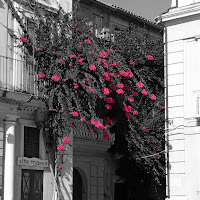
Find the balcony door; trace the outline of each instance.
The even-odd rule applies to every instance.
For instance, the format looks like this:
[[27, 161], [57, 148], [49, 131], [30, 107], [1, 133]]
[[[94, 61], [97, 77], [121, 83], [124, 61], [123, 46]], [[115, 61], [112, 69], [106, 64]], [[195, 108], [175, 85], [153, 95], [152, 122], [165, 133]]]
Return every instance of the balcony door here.
[[43, 200], [43, 171], [33, 170], [22, 170], [22, 187], [21, 196], [21, 200]]

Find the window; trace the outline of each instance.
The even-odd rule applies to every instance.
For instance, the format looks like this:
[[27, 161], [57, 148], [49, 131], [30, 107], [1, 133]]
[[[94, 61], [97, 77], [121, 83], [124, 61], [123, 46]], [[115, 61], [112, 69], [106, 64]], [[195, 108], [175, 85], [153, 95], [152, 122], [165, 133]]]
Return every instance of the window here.
[[39, 136], [40, 132], [39, 129], [30, 127], [24, 127], [24, 157], [33, 158], [31, 157], [39, 158]]
[[94, 24], [96, 26], [95, 29], [96, 27], [98, 31], [101, 32], [101, 31], [103, 27], [103, 17], [99, 15], [95, 14], [93, 14]]

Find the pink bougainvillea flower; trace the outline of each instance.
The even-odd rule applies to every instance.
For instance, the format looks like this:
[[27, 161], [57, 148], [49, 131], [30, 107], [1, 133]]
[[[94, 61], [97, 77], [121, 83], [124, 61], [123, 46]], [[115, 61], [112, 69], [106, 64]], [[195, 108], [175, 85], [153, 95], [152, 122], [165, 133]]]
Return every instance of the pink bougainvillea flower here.
[[86, 86], [87, 89], [91, 91], [95, 91], [94, 90], [92, 87], [88, 86]]
[[45, 74], [40, 74], [40, 73], [37, 75], [41, 78], [44, 78], [45, 76]]
[[134, 115], [138, 115], [138, 112], [136, 111], [133, 112]]
[[132, 115], [128, 112], [125, 112], [126, 117], [130, 118], [131, 116]]
[[138, 96], [138, 93], [135, 91], [133, 91], [133, 96]]
[[152, 93], [150, 98], [153, 100], [156, 100], [156, 96], [153, 94]]
[[116, 88], [112, 82], [109, 86], [110, 86], [113, 91], [117, 90], [116, 89]]
[[110, 49], [107, 49], [108, 52], [113, 51], [114, 51], [110, 46]]
[[95, 125], [96, 122], [95, 122], [93, 118], [91, 118], [91, 124], [94, 125]]
[[71, 124], [70, 128], [71, 130], [74, 126], [75, 125]]
[[107, 104], [104, 106], [108, 109], [112, 109], [112, 106], [108, 104]]
[[97, 97], [100, 101], [102, 98], [98, 96]]
[[63, 165], [60, 165], [59, 168], [63, 168]]
[[65, 60], [65, 58], [63, 58], [62, 57], [61, 62], [64, 62]]
[[123, 110], [127, 112], [131, 112], [131, 107], [129, 105], [128, 108], [125, 104], [124, 107], [124, 109]]
[[36, 52], [37, 51], [43, 50], [40, 48], [36, 48]]
[[107, 119], [105, 118], [102, 120], [106, 123], [104, 124], [111, 124], [112, 122], [112, 121], [108, 116]]
[[129, 73], [124, 71], [125, 70], [121, 71], [120, 70], [120, 75], [125, 77], [129, 77]]
[[111, 97], [107, 98], [104, 100], [108, 103], [115, 103], [115, 99], [114, 101]]
[[76, 112], [72, 112], [70, 113], [74, 116], [78, 116], [80, 115]]
[[60, 53], [57, 53], [57, 55], [60, 55]]
[[145, 57], [149, 60], [153, 60], [154, 59], [153, 56], [149, 55]]
[[101, 124], [101, 123], [97, 118], [97, 121], [95, 125], [97, 128], [102, 129], [102, 130], [107, 128], [107, 126], [103, 126], [103, 124]]
[[127, 100], [131, 102], [133, 102], [134, 101], [133, 97], [130, 96]]
[[91, 65], [89, 66], [90, 70], [94, 70], [95, 72], [96, 68], [95, 65]]
[[79, 88], [79, 85], [75, 83], [74, 84], [74, 88], [77, 89]]
[[145, 130], [146, 130], [146, 127], [144, 125], [142, 129]]
[[124, 84], [124, 86], [129, 92], [130, 90], [129, 85]]
[[108, 68], [108, 64], [106, 63], [102, 64], [102, 65], [106, 70]]
[[129, 83], [132, 84], [132, 82], [133, 81], [129, 80]]
[[92, 117], [91, 119], [91, 124], [95, 125], [97, 128], [102, 129], [106, 129], [107, 127], [108, 126], [103, 126], [103, 124], [101, 124], [101, 123], [97, 118], [96, 123]]
[[138, 139], [141, 139], [141, 137], [138, 137]]
[[99, 52], [99, 56], [103, 58], [107, 58], [108, 56], [106, 52], [102, 51], [103, 52]]
[[94, 54], [94, 51], [89, 51], [88, 54]]
[[88, 132], [92, 137], [94, 135], [94, 131], [92, 130]]
[[27, 42], [27, 39], [26, 38], [22, 38], [23, 43], [24, 42]]
[[101, 58], [99, 58], [97, 62], [100, 64], [101, 64]]
[[83, 121], [86, 121], [85, 116], [79, 120]]
[[75, 58], [77, 56], [75, 55], [70, 55], [70, 58]]
[[105, 95], [109, 95], [111, 91], [109, 88], [105, 88], [103, 89], [102, 90], [102, 91]]
[[137, 86], [141, 88], [144, 86], [142, 82], [140, 81], [137, 83], [136, 84]]
[[116, 64], [118, 63], [114, 62], [109, 65], [113, 66], [114, 68], [118, 65]]
[[123, 94], [125, 92], [121, 89], [119, 89], [115, 91], [119, 94]]
[[79, 61], [78, 62], [82, 64], [83, 64], [83, 59], [81, 58], [77, 60]]
[[86, 78], [83, 80], [88, 81], [88, 79]]
[[55, 81], [60, 81], [61, 80], [58, 76], [54, 76], [54, 75], [50, 78]]
[[104, 79], [108, 81], [110, 81], [110, 74], [111, 73], [107, 72], [105, 73], [104, 74]]
[[69, 143], [70, 141], [71, 140], [67, 137], [66, 137], [62, 139], [62, 142], [65, 143]]
[[130, 60], [130, 64], [133, 65], [134, 65], [136, 64], [132, 61], [134, 60]]
[[57, 149], [58, 151], [62, 151], [64, 148], [63, 144], [59, 144], [58, 146], [57, 144]]
[[74, 25], [71, 25], [71, 27], [75, 30], [78, 28]]
[[103, 139], [108, 141], [109, 140], [109, 136], [107, 132], [106, 132], [104, 133], [103, 134]]
[[164, 110], [165, 108], [165, 106], [161, 106], [161, 108], [159, 109]]
[[90, 40], [88, 39], [84, 41], [86, 42], [86, 43], [90, 45], [92, 44]]
[[123, 84], [119, 83], [116, 85], [117, 87], [122, 89], [124, 86]]
[[133, 74], [130, 68], [128, 68], [129, 72], [129, 78], [133, 78]]
[[142, 92], [140, 92], [144, 95], [147, 95], [148, 94], [145, 90], [144, 88]]

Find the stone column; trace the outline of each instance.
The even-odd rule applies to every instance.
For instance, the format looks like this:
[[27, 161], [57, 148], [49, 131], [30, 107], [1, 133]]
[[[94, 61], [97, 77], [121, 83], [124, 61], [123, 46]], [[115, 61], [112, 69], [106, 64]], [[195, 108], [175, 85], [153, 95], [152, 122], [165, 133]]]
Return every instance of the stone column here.
[[15, 200], [14, 193], [14, 174], [15, 156], [15, 131], [16, 119], [20, 117], [16, 115], [12, 115], [8, 114], [4, 120], [5, 141], [5, 155], [4, 174], [4, 199], [7, 200]]

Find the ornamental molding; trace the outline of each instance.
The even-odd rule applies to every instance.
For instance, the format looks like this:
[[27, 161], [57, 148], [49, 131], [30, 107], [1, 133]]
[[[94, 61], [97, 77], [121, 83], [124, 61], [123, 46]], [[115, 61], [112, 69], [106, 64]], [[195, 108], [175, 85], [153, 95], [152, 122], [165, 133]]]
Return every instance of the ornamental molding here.
[[22, 103], [22, 102], [17, 100], [11, 99], [4, 97], [0, 97], [0, 102], [3, 103], [13, 105], [21, 105]]
[[103, 139], [103, 133], [95, 132], [94, 130], [94, 135], [90, 135], [87, 129], [87, 132], [83, 132], [82, 130], [77, 130], [79, 131], [74, 131], [73, 135], [74, 137], [74, 141], [87, 142], [99, 144], [104, 144], [109, 145], [109, 144], [114, 142], [114, 135], [112, 135], [108, 133], [109, 137], [109, 140], [108, 141]]
[[162, 22], [166, 22], [177, 19], [181, 18], [188, 17], [195, 15], [200, 14], [200, 3], [193, 3], [195, 4], [191, 4], [186, 6], [170, 9], [168, 13], [164, 14], [161, 16], [162, 20]]

